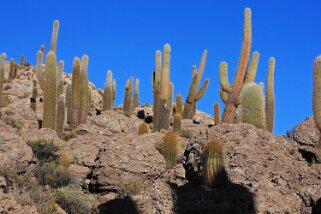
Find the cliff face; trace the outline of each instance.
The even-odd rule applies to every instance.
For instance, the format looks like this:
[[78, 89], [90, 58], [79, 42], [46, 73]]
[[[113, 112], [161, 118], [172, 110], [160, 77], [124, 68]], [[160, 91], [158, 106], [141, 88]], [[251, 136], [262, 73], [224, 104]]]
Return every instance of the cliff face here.
[[[102, 213], [321, 213], [321, 164], [316, 164], [315, 148], [319, 138], [319, 134], [311, 117], [296, 127], [288, 138], [276, 136], [247, 124], [238, 124], [234, 125], [220, 124], [213, 126], [213, 119], [208, 115], [198, 111], [194, 120], [183, 120], [183, 136], [179, 138], [182, 148], [177, 165], [172, 169], [167, 169], [163, 156], [158, 151], [165, 132], [154, 132], [142, 135], [137, 135], [137, 129], [142, 120], [136, 116], [137, 110], [144, 110], [146, 114], [152, 115], [151, 107], [138, 107], [130, 117], [125, 116], [119, 108], [96, 115], [97, 109], [102, 109], [102, 99], [95, 87], [91, 84], [92, 101], [90, 115], [85, 123], [78, 126], [72, 139], [62, 145], [61, 151], [73, 157], [69, 169], [86, 191], [97, 194], [96, 205]], [[29, 140], [42, 138], [59, 140], [54, 130], [38, 129], [38, 120], [41, 120], [42, 104], [38, 97], [36, 113], [30, 107], [30, 98], [34, 74], [33, 67], [19, 69], [17, 78], [4, 85], [4, 94], [9, 100], [1, 110], [0, 129], [0, 165], [16, 169], [21, 174], [34, 171], [37, 161], [30, 147], [25, 143]], [[213, 189], [209, 189], [201, 186], [203, 165], [202, 160], [203, 146], [214, 136], [220, 139], [224, 146], [224, 166], [228, 178], [223, 186]], [[0, 213], [20, 213], [20, 209], [27, 213], [37, 213], [34, 205], [29, 206], [22, 204], [11, 193], [4, 191], [8, 181], [0, 175]], [[70, 78], [66, 75], [65, 82], [70, 82]], [[39, 97], [43, 96], [39, 87]], [[119, 195], [131, 195], [123, 198]]]

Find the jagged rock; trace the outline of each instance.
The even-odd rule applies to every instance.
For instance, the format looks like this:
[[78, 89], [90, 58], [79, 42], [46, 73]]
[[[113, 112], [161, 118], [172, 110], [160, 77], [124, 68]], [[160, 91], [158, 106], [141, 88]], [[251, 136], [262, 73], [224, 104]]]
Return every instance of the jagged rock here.
[[36, 207], [32, 206], [21, 206], [14, 198], [11, 194], [5, 194], [0, 192], [0, 213], [9, 214], [36, 214], [38, 213]]

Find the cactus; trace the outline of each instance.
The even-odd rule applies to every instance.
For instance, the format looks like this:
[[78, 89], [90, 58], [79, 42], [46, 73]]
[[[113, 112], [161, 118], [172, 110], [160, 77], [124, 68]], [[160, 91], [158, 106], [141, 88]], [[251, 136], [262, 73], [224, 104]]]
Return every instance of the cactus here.
[[13, 79], [14, 77], [14, 63], [15, 65], [14, 60], [13, 58], [10, 59], [9, 74], [9, 79]]
[[80, 81], [80, 108], [79, 123], [84, 123], [86, 122], [89, 109], [89, 102], [88, 104], [89, 96], [88, 75], [88, 63], [89, 59], [87, 55], [83, 55], [82, 58], [81, 62]]
[[214, 123], [215, 125], [220, 123], [220, 107], [219, 103], [215, 103], [214, 106]]
[[174, 121], [173, 129], [176, 133], [176, 134], [180, 136], [182, 133], [182, 115], [180, 113], [176, 112], [174, 115], [173, 119]]
[[57, 95], [57, 82], [56, 61], [56, 57], [55, 52], [51, 51], [47, 54], [46, 59], [46, 71], [45, 88], [44, 92], [43, 123], [43, 127], [46, 128], [51, 128], [51, 129], [55, 130], [56, 117]]
[[56, 132], [58, 136], [58, 137], [62, 138], [63, 136], [63, 132], [65, 117], [65, 98], [63, 94], [60, 94], [59, 98], [58, 98], [57, 115], [56, 128]]
[[64, 78], [64, 61], [60, 60], [58, 64], [58, 74], [57, 72], [58, 77], [57, 77], [58, 79], [57, 92], [57, 96], [59, 99], [60, 94], [63, 94]]
[[71, 119], [70, 123], [72, 128], [76, 128], [80, 121], [79, 117], [80, 113], [81, 97], [81, 91], [80, 93], [81, 86], [81, 82], [80, 63], [80, 59], [77, 57], [75, 57], [73, 61], [72, 81], [71, 100]]
[[211, 187], [221, 185], [225, 180], [226, 182], [226, 173], [224, 168], [223, 159], [223, 147], [220, 141], [216, 138], [214, 138], [208, 142], [204, 149], [203, 156], [204, 169], [203, 170], [203, 177], [205, 185]]
[[275, 106], [274, 89], [274, 74], [275, 64], [275, 60], [272, 56], [269, 60], [268, 72], [267, 81], [266, 100], [265, 104], [266, 118], [266, 127], [269, 132], [273, 133], [274, 125], [274, 110]]
[[50, 50], [54, 52], [55, 53], [56, 53], [56, 49], [58, 36], [59, 25], [59, 21], [57, 20], [55, 20], [53, 24], [52, 34], [51, 41], [51, 45]]
[[41, 44], [40, 51], [42, 51], [44, 54], [45, 50], [45, 45], [43, 44]]
[[158, 128], [161, 129], [169, 129], [170, 125], [170, 121], [172, 113], [173, 97], [174, 91], [174, 87], [173, 83], [170, 83], [169, 88], [169, 94], [168, 99], [163, 103], [162, 99], [160, 103], [159, 115], [161, 115], [161, 119], [160, 117]]
[[138, 128], [138, 135], [146, 134], [150, 132], [150, 129], [148, 124], [144, 122], [140, 124]]
[[16, 78], [17, 76], [18, 65], [16, 63], [14, 66], [13, 77]]
[[131, 113], [131, 109], [132, 95], [133, 84], [134, 78], [132, 77], [128, 80], [127, 81], [125, 89], [125, 94], [123, 106], [123, 112], [124, 110], [125, 114], [127, 114]]
[[36, 78], [37, 76], [38, 83], [40, 87], [44, 92], [45, 89], [45, 72], [42, 68], [43, 60], [43, 54], [44, 54], [43, 52], [39, 50], [37, 53], [37, 57], [36, 74]]
[[[236, 110], [236, 109], [239, 104], [239, 97], [240, 91], [242, 87], [246, 73], [248, 63], [250, 55], [252, 39], [251, 12], [250, 8], [246, 8], [244, 14], [244, 18], [243, 39], [241, 53], [236, 73], [234, 81], [229, 93], [228, 98], [225, 102], [225, 106], [223, 112], [222, 118], [222, 122], [229, 123], [233, 123]], [[222, 87], [224, 90], [223, 86]], [[227, 92], [229, 91], [224, 91]]]
[[135, 82], [134, 98], [134, 102], [133, 104], [134, 108], [136, 108], [140, 106], [139, 99], [139, 79], [136, 79]]
[[109, 70], [107, 73], [107, 77], [106, 82], [104, 87], [103, 98], [103, 109], [104, 111], [108, 110], [112, 110], [113, 106], [113, 99], [114, 101], [113, 94], [113, 78], [112, 71]]
[[320, 55], [315, 59], [314, 63], [313, 74], [313, 110], [314, 120], [316, 125], [320, 132], [321, 130], [321, 55]]
[[160, 146], [160, 152], [164, 157], [166, 164], [166, 166], [167, 168], [171, 168], [175, 166], [176, 164], [177, 158], [181, 150], [181, 145], [177, 138], [177, 134], [173, 131], [168, 131], [163, 138], [162, 142]]
[[0, 110], [2, 106], [2, 101], [3, 97], [2, 99], [3, 85], [4, 81], [5, 67], [6, 54], [4, 53], [2, 53], [0, 57]]
[[112, 89], [113, 100], [112, 101], [112, 107], [113, 109], [114, 105], [116, 97], [116, 80], [113, 80]]
[[69, 84], [67, 85], [66, 96], [66, 100], [67, 116], [67, 123], [69, 124], [71, 123], [71, 119], [72, 105], [72, 88], [71, 84]]
[[20, 60], [20, 66], [23, 67], [24, 65], [24, 54], [22, 54]]
[[35, 80], [33, 80], [32, 94], [32, 98], [36, 99], [38, 96], [37, 81]]
[[183, 99], [181, 94], [177, 94], [176, 97], [176, 112], [182, 115], [183, 111], [183, 101], [182, 101]]
[[200, 100], [204, 94], [207, 88], [209, 83], [209, 79], [206, 79], [198, 92], [198, 90], [203, 74], [205, 67], [206, 60], [207, 54], [207, 50], [204, 50], [202, 56], [201, 60], [198, 71], [195, 64], [192, 67], [192, 80], [187, 98], [184, 107], [183, 115], [182, 115], [184, 119], [190, 119], [195, 115], [196, 109], [196, 102]]
[[156, 58], [155, 62], [156, 66], [155, 71], [153, 74], [153, 79], [152, 83], [153, 87], [153, 127], [155, 130], [160, 130], [158, 129], [159, 121], [159, 96], [160, 90], [161, 72], [162, 67], [161, 62], [161, 53], [160, 51], [156, 51], [155, 58]]
[[255, 83], [248, 83], [243, 86], [241, 93], [241, 103], [239, 115], [240, 122], [253, 124], [254, 125], [258, 128], [265, 129], [266, 126], [265, 115], [264, 95], [263, 92], [262, 87]]
[[255, 51], [254, 51], [252, 55], [252, 56], [249, 67], [248, 68], [244, 82], [244, 84], [246, 84], [254, 81], [255, 79], [258, 66], [260, 56], [259, 52]]

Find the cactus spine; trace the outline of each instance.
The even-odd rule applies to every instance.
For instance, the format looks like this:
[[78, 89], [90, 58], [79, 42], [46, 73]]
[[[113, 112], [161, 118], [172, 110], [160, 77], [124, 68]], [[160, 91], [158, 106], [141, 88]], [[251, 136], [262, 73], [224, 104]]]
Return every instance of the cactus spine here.
[[263, 91], [261, 86], [255, 83], [248, 83], [243, 86], [241, 93], [241, 103], [239, 116], [240, 122], [253, 124], [254, 125], [258, 128], [265, 129], [266, 125], [265, 117], [265, 113], [264, 96]]
[[196, 109], [196, 102], [200, 100], [204, 94], [207, 88], [209, 83], [209, 79], [206, 79], [201, 87], [198, 92], [198, 89], [204, 72], [207, 54], [207, 50], [204, 50], [202, 56], [201, 60], [198, 71], [195, 64], [194, 66], [193, 64], [192, 71], [192, 80], [189, 91], [184, 107], [183, 115], [182, 115], [184, 119], [190, 119], [195, 115]]
[[214, 106], [214, 123], [215, 125], [220, 123], [220, 107], [219, 103], [215, 103]]
[[107, 73], [107, 77], [106, 82], [104, 87], [103, 98], [103, 110], [112, 110], [113, 106], [113, 99], [114, 101], [113, 94], [113, 78], [112, 71], [109, 70]]
[[235, 78], [226, 102], [225, 101], [225, 105], [222, 117], [222, 122], [229, 123], [233, 123], [236, 110], [237, 107], [239, 103], [239, 97], [240, 91], [242, 87], [246, 73], [248, 63], [250, 55], [252, 39], [252, 31], [251, 16], [251, 12], [250, 8], [246, 8], [244, 14], [244, 18], [243, 39], [241, 53], [236, 73]]
[[134, 78], [132, 77], [131, 76], [129, 80], [127, 80], [127, 81], [125, 89], [125, 95], [124, 99], [123, 108], [124, 112], [129, 115], [131, 112], [131, 105], [134, 105], [130, 103], [132, 103], [132, 94], [133, 84]]
[[266, 109], [266, 127], [269, 132], [273, 133], [274, 125], [274, 110], [275, 106], [274, 87], [274, 78], [275, 62], [275, 58], [271, 57], [269, 60], [268, 71], [267, 81], [266, 100], [265, 105], [266, 103], [265, 111]]
[[313, 112], [315, 123], [320, 132], [321, 130], [321, 55], [320, 55], [315, 59], [314, 63], [313, 74]]
[[223, 147], [221, 143], [218, 139], [214, 139], [210, 141], [209, 141], [207, 145], [205, 147], [203, 155], [204, 164], [204, 168], [203, 175], [205, 185], [212, 187], [215, 186], [222, 184], [224, 181], [226, 177], [225, 178], [225, 173], [223, 161]]
[[36, 72], [36, 76], [40, 87], [44, 92], [45, 86], [45, 72], [42, 68], [43, 60], [44, 53], [43, 52], [39, 50], [37, 53], [37, 59]]
[[136, 108], [140, 106], [139, 99], [139, 79], [136, 79], [135, 82], [134, 98], [134, 104], [133, 102], [134, 108]]
[[58, 98], [57, 115], [56, 130], [57, 136], [61, 138], [63, 135], [64, 124], [65, 118], [65, 98], [63, 94], [60, 94], [59, 98]]
[[58, 92], [57, 95], [59, 99], [60, 94], [63, 94], [64, 78], [64, 61], [60, 60], [58, 64], [58, 74], [57, 72], [58, 78], [58, 83], [57, 88]]
[[43, 123], [43, 127], [48, 128], [55, 130], [56, 117], [57, 95], [57, 82], [56, 61], [56, 54], [52, 51], [51, 51], [47, 54], [46, 59], [46, 74], [45, 83], [44, 98]]
[[32, 96], [32, 98], [36, 99], [38, 96], [37, 81], [35, 80], [33, 80]]
[[160, 51], [156, 51], [155, 58], [156, 59], [155, 62], [156, 66], [155, 71], [153, 75], [153, 79], [152, 83], [153, 87], [153, 96], [154, 94], [153, 101], [153, 127], [155, 130], [159, 130], [158, 126], [159, 124], [159, 96], [160, 90], [161, 72], [161, 53]]
[[72, 105], [71, 112], [71, 126], [72, 128], [76, 128], [80, 121], [79, 118], [80, 113], [81, 97], [80, 88], [81, 90], [81, 82], [80, 63], [80, 59], [77, 57], [75, 57], [73, 61], [72, 83], [71, 98], [72, 96], [71, 103], [71, 107]]
[[5, 67], [6, 54], [4, 53], [2, 53], [0, 57], [0, 110], [2, 106], [2, 99], [3, 85], [4, 81]]
[[84, 123], [86, 122], [89, 109], [89, 102], [88, 104], [89, 96], [88, 77], [88, 64], [89, 58], [87, 55], [83, 55], [82, 58], [81, 62], [80, 81], [80, 96], [81, 94], [80, 101], [80, 108], [79, 123]]
[[56, 49], [58, 36], [59, 25], [59, 21], [57, 20], [55, 20], [53, 24], [52, 34], [51, 41], [51, 45], [50, 50], [56, 53]]

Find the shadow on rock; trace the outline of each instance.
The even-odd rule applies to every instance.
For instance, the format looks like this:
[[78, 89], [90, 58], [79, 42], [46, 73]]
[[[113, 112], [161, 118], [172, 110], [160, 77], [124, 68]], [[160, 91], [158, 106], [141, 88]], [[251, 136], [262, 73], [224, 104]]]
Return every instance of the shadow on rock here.
[[320, 214], [321, 212], [321, 198], [320, 198], [313, 207], [312, 210], [312, 214]]
[[116, 198], [118, 199], [111, 200], [103, 204], [98, 207], [99, 211], [100, 214], [138, 214], [139, 212], [137, 207], [134, 201], [129, 197], [126, 197], [122, 199]]

